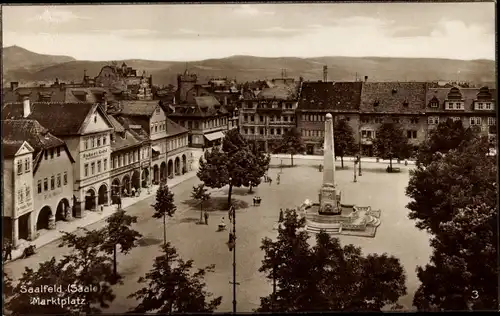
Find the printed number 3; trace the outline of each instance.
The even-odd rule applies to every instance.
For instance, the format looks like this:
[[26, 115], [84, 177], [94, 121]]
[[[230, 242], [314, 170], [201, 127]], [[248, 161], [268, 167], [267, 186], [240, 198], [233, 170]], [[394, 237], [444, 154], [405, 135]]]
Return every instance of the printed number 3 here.
[[478, 299], [479, 297], [478, 292], [477, 290], [473, 290], [472, 293], [472, 299]]

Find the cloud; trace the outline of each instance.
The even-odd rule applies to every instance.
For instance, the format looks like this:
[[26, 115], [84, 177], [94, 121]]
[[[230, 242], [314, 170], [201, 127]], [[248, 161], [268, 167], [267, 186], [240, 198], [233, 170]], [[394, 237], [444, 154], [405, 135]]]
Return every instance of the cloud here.
[[233, 11], [236, 13], [242, 15], [254, 16], [263, 15], [274, 15], [274, 11], [264, 11], [260, 10], [256, 7], [248, 4], [243, 4]]
[[284, 28], [280, 26], [275, 26], [271, 27], [262, 29], [260, 29], [255, 30], [259, 32], [272, 33], [294, 33], [299, 32], [304, 30], [293, 28]]
[[74, 20], [91, 19], [88, 17], [80, 16], [73, 13], [72, 11], [66, 10], [57, 9], [53, 7], [45, 8], [42, 13], [35, 16], [30, 19], [32, 21], [40, 21], [44, 22], [48, 24], [56, 24], [67, 23]]
[[128, 29], [106, 30], [91, 30], [91, 33], [112, 35], [122, 37], [136, 37], [149, 36], [153, 36], [159, 33], [159, 31], [150, 29], [143, 29], [137, 28], [139, 29]]

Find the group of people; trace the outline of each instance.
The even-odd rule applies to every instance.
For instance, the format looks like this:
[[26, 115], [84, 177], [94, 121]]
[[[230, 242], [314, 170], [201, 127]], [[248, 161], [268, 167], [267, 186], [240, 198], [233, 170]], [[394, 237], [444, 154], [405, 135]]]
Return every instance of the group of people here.
[[[264, 175], [264, 181], [265, 183], [269, 183], [269, 185], [271, 185], [273, 180], [272, 179], [272, 178], [267, 175]], [[280, 183], [280, 174], [282, 173], [278, 173], [277, 176], [276, 181], [279, 186]]]

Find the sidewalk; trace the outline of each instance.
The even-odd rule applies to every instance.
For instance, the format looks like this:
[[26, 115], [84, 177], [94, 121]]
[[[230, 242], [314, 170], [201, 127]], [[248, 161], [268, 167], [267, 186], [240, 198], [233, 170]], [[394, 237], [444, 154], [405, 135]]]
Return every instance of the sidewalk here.
[[[108, 206], [104, 206], [103, 211], [84, 211], [84, 217], [78, 219], [74, 219], [69, 222], [60, 221], [56, 223], [56, 229], [52, 230], [47, 230], [41, 233], [37, 239], [33, 241], [20, 241], [18, 248], [12, 251], [12, 259], [14, 260], [20, 258], [25, 247], [29, 245], [35, 245], [37, 249], [41, 248], [43, 246], [61, 238], [64, 232], [72, 232], [82, 227], [85, 227], [102, 220], [112, 215], [117, 208], [115, 204]], [[124, 209], [138, 202], [155, 195], [158, 185], [152, 185], [150, 194], [147, 193], [147, 189], [142, 189], [142, 193], [139, 197], [127, 198], [122, 198], [122, 208]], [[196, 171], [192, 171], [183, 175], [175, 177], [174, 179], [168, 179], [167, 184], [170, 189], [181, 183], [196, 176]]]
[[[323, 155], [295, 155], [294, 154], [293, 159], [306, 160], [315, 160], [322, 161], [323, 159]], [[288, 159], [285, 161], [290, 161], [291, 157], [290, 154], [272, 154], [271, 156], [272, 158], [283, 159]], [[362, 157], [360, 162], [364, 163], [362, 162], [377, 163], [376, 158], [368, 157]], [[349, 161], [353, 161], [356, 157], [344, 157], [344, 162]], [[385, 160], [381, 159], [380, 158], [379, 163], [384, 163], [389, 164], [389, 160]], [[416, 161], [410, 160], [408, 160], [408, 165], [414, 165]], [[392, 162], [393, 164], [397, 164], [397, 159], [393, 159]], [[336, 161], [340, 161], [340, 157], [337, 157]], [[402, 160], [400, 164], [404, 164], [404, 160]]]

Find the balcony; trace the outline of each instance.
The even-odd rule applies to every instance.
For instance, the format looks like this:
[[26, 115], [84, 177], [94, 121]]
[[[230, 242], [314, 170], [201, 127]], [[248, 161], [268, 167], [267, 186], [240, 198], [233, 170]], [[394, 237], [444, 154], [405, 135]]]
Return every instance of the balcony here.
[[257, 113], [261, 113], [265, 114], [268, 113], [279, 114], [283, 112], [283, 108], [266, 108], [261, 107], [257, 108]]
[[361, 144], [364, 145], [372, 145], [373, 143], [373, 138], [369, 137], [362, 137], [361, 140]]

